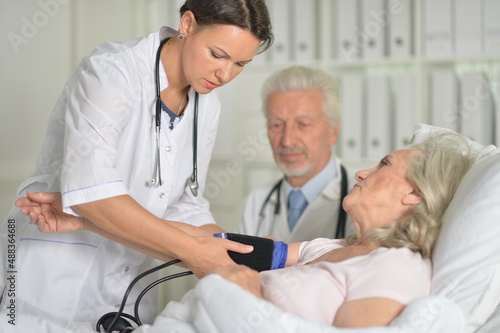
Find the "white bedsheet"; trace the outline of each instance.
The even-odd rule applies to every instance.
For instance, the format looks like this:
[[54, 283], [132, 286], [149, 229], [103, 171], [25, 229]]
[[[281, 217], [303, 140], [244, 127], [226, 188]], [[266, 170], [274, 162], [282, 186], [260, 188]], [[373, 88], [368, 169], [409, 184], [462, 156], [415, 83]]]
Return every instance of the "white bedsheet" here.
[[284, 312], [271, 304], [255, 297], [238, 286], [216, 275], [209, 275], [198, 283], [196, 288], [187, 293], [181, 302], [170, 302], [152, 326], [143, 326], [134, 332], [141, 333], [179, 332], [184, 333], [192, 332], [207, 333], [226, 332], [230, 333], [269, 332], [347, 333], [419, 333], [423, 332], [432, 333], [467, 333], [467, 326], [460, 310], [453, 302], [444, 297], [436, 295], [420, 299], [410, 304], [398, 318], [388, 327], [381, 327], [362, 329], [340, 329], [311, 322]]
[[[195, 289], [188, 292], [180, 302], [170, 302], [157, 318], [153, 325], [144, 325], [133, 332], [138, 333], [208, 333], [225, 332], [230, 333], [270, 332], [346, 333], [467, 333], [467, 327], [465, 320], [459, 308], [451, 301], [444, 297], [436, 295], [420, 299], [408, 305], [401, 315], [388, 327], [378, 327], [362, 329], [340, 329], [311, 322], [284, 312], [270, 303], [255, 297], [238, 286], [225, 280], [217, 275], [209, 275], [198, 283]], [[5, 333], [33, 332], [42, 333], [80, 333], [84, 330], [64, 328], [56, 324], [38, 318], [25, 317], [17, 319], [15, 326], [8, 324], [5, 318], [0, 322], [0, 332]]]

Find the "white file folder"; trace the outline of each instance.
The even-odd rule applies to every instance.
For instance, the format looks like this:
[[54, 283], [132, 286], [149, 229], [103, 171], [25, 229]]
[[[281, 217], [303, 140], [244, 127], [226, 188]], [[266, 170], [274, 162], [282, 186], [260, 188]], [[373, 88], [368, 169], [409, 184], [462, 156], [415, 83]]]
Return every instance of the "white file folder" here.
[[404, 58], [410, 58], [413, 53], [412, 24], [413, 3], [412, 0], [388, 0], [387, 9], [390, 14], [391, 19], [388, 26], [388, 40], [387, 44], [388, 48], [388, 54], [391, 58], [395, 58], [399, 59]]
[[274, 41], [273, 45], [269, 48], [270, 61], [274, 63], [285, 63], [290, 61], [290, 36], [291, 26], [289, 18], [290, 18], [290, 8], [288, 0], [268, 0], [267, 2], [271, 18], [272, 28], [273, 26]]
[[372, 75], [367, 77], [367, 82], [366, 87], [367, 91], [366, 106], [366, 131], [367, 135], [365, 143], [366, 149], [366, 157], [370, 159], [378, 159], [392, 151], [392, 136], [391, 131], [392, 127], [391, 107], [389, 91], [389, 78], [384, 75]]
[[459, 131], [458, 110], [458, 82], [454, 71], [450, 69], [440, 69], [432, 71], [431, 75], [431, 100], [432, 124], [436, 126], [448, 128], [458, 132]]
[[486, 55], [500, 55], [500, 21], [499, 17], [500, 13], [500, 1], [496, 0], [484, 0], [484, 38], [484, 49]]
[[497, 146], [500, 147], [500, 70], [496, 70], [496, 71], [493, 75], [492, 85], [491, 85], [495, 103], [494, 102], [495, 120], [495, 130], [496, 128], [495, 135], [495, 141]]
[[413, 73], [402, 73], [394, 76], [392, 84], [393, 84], [393, 92], [394, 120], [394, 125], [395, 135], [394, 139], [395, 149], [402, 149], [408, 147], [416, 124], [416, 114], [414, 90], [415, 76]]
[[[482, 25], [483, 27], [482, 18], [482, 6], [481, 1], [475, 0], [455, 0], [455, 13], [454, 17], [455, 35], [455, 52], [457, 56], [477, 56], [483, 54], [483, 48], [482, 44], [483, 40]], [[500, 15], [500, 9], [498, 13]]]
[[361, 33], [360, 32], [359, 21], [358, 0], [331, 0], [335, 2], [333, 8], [333, 12], [332, 19], [337, 21], [337, 25], [333, 28], [338, 31], [338, 33], [334, 42], [336, 44], [335, 51], [338, 59], [345, 61], [354, 61], [359, 59], [362, 47]]
[[363, 127], [362, 128], [363, 114], [364, 86], [363, 75], [359, 73], [345, 73], [340, 79], [340, 95], [342, 118], [342, 124], [340, 132], [340, 151], [341, 157], [345, 160], [360, 160], [362, 157]]
[[317, 59], [318, 51], [317, 39], [318, 33], [317, 29], [318, 15], [318, 4], [316, 0], [291, 0], [292, 7], [293, 19], [292, 32], [293, 58], [298, 62], [309, 62]]
[[360, 29], [362, 44], [361, 56], [366, 59], [380, 59], [385, 57], [386, 53], [386, 30], [390, 17], [385, 8], [385, 0], [361, 0], [361, 24]]
[[494, 121], [493, 104], [490, 85], [488, 78], [483, 72], [467, 72], [462, 74], [461, 80], [460, 99], [459, 107], [461, 126], [461, 132], [473, 140], [483, 144], [494, 144]]
[[443, 58], [452, 56], [454, 54], [453, 41], [452, 16], [453, 0], [423, 0], [424, 14], [424, 27], [423, 25], [424, 32], [423, 36], [424, 40], [425, 55], [429, 58]]

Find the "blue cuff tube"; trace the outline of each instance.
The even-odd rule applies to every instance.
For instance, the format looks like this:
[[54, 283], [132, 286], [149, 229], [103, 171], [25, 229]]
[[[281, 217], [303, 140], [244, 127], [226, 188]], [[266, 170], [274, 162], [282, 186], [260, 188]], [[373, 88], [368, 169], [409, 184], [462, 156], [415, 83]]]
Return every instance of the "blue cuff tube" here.
[[288, 252], [288, 244], [280, 241], [275, 241], [274, 244], [274, 248], [273, 259], [271, 269], [275, 269], [284, 268], [286, 264]]

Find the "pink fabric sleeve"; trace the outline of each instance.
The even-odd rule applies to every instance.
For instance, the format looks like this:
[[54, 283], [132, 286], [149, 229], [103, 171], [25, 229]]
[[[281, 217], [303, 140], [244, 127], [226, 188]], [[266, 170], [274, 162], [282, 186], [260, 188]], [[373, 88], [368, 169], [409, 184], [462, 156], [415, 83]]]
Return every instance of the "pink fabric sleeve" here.
[[322, 238], [318, 238], [311, 241], [306, 241], [301, 243], [299, 247], [299, 264], [305, 264], [316, 259], [322, 255], [334, 249], [342, 247], [340, 244], [340, 240], [334, 239]]
[[404, 248], [393, 248], [389, 249], [385, 248], [381, 248], [374, 251], [378, 251], [377, 255], [370, 255], [370, 261], [360, 261], [359, 265], [353, 264], [348, 267], [352, 266], [351, 273], [347, 272], [347, 277], [348, 291], [346, 301], [375, 297], [381, 297], [391, 299], [406, 305], [413, 300], [430, 294], [431, 270], [431, 263], [429, 259], [422, 259], [420, 255], [412, 252], [408, 249]]

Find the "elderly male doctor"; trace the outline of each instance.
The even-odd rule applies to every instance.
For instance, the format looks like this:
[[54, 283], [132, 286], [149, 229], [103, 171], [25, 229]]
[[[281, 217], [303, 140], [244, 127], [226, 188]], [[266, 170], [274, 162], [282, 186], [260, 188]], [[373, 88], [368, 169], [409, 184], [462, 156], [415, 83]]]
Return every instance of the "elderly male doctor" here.
[[336, 82], [331, 76], [320, 70], [299, 66], [293, 66], [270, 76], [263, 85], [262, 92], [264, 110], [268, 126], [268, 135], [276, 163], [284, 173], [284, 177], [272, 184], [253, 190], [247, 197], [243, 207], [242, 216], [238, 229], [239, 233], [273, 237], [286, 242], [296, 242], [309, 240], [320, 237], [339, 238], [355, 232], [354, 226], [341, 207], [342, 198], [350, 188], [348, 174], [342, 166], [339, 159], [333, 155], [332, 148], [338, 140], [340, 119], [338, 89]]

